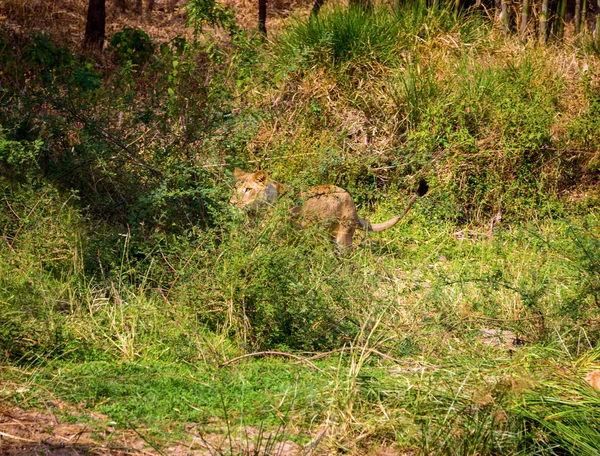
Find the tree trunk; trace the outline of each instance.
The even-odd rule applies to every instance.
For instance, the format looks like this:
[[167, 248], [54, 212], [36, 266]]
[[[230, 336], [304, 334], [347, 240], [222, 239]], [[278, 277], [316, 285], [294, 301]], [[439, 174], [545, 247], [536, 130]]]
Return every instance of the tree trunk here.
[[153, 9], [154, 11], [155, 4], [155, 0], [148, 0], [147, 5], [147, 9], [148, 13], [152, 13]]
[[315, 0], [310, 15], [310, 19], [315, 18], [317, 17], [320, 10], [324, 3], [324, 0]]
[[563, 39], [564, 35], [566, 16], [567, 4], [567, 0], [559, 0], [557, 30], [557, 36]]
[[124, 0], [115, 0], [115, 6], [120, 9], [122, 13], [125, 13], [127, 9], [126, 1]]
[[142, 14], [142, 0], [136, 0], [135, 6], [135, 10], [138, 14]]
[[597, 40], [600, 39], [599, 33], [598, 33], [600, 30], [600, 12], [599, 14], [600, 8], [600, 0], [597, 0], [597, 4], [598, 10], [596, 13], [596, 20], [595, 37]]
[[[542, 4], [540, 18], [540, 30], [539, 28], [540, 36], [540, 42], [544, 43], [547, 41], [548, 33], [548, 22], [549, 4], [549, 0], [542, 0]], [[600, 3], [600, 0], [597, 1]]]
[[575, 0], [574, 24], [574, 31], [576, 35], [579, 34], [580, 30], [581, 20], [581, 0]]
[[267, 0], [258, 0], [258, 26], [259, 32], [263, 34], [266, 38], [267, 32], [266, 26], [267, 6]]
[[586, 34], [588, 29], [587, 24], [587, 10], [588, 4], [587, 0], [582, 0], [581, 18], [580, 25], [581, 23], [580, 28], [583, 33]]
[[509, 5], [508, 0], [502, 0], [501, 6], [501, 10], [503, 29], [503, 35], [507, 35], [509, 31], [510, 18], [509, 17]]
[[522, 36], [524, 37], [527, 31], [528, 21], [529, 21], [530, 9], [530, 4], [529, 0], [523, 0], [522, 11], [521, 22], [521, 26], [520, 31]]
[[103, 46], [105, 37], [106, 10], [105, 5], [105, 0], [89, 0], [88, 7], [84, 42], [85, 46], [101, 50]]

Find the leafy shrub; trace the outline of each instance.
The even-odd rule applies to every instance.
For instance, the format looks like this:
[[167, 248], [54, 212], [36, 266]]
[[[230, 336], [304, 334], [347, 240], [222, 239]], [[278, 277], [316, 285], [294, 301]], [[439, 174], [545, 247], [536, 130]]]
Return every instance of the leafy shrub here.
[[280, 213], [260, 222], [246, 221], [246, 225], [238, 225], [239, 221], [222, 222], [226, 231], [214, 251], [204, 250], [204, 258], [184, 271], [174, 295], [178, 301], [185, 299], [203, 324], [216, 333], [222, 332], [252, 349], [270, 349], [281, 347], [307, 350], [340, 346], [354, 337], [357, 327], [347, 318], [345, 307], [354, 300], [359, 301], [368, 290], [354, 282], [355, 278], [345, 270], [344, 262], [331, 253], [333, 248], [319, 233], [296, 232], [284, 218], [286, 214]]
[[219, 26], [223, 28], [232, 36], [238, 35], [240, 30], [235, 18], [235, 12], [230, 8], [215, 0], [191, 0], [186, 5], [188, 16], [187, 22], [193, 27], [196, 34], [200, 33], [205, 25], [213, 26]]
[[0, 178], [5, 177], [10, 182], [21, 181], [19, 182], [31, 181], [39, 175], [38, 155], [43, 143], [38, 140], [31, 143], [24, 141], [12, 141], [7, 139], [0, 130]]
[[[203, 159], [214, 153], [213, 143], [207, 139], [211, 130], [223, 123], [223, 110], [227, 110], [229, 93], [220, 77], [206, 78], [214, 69], [201, 49], [188, 46], [184, 40], [175, 40], [161, 47], [161, 53], [152, 64], [139, 71], [133, 69], [131, 60], [121, 68], [115, 68], [100, 77], [88, 63], [61, 57], [62, 51], [46, 38], [38, 46], [36, 40], [7, 34], [4, 39], [11, 43], [21, 39], [36, 51], [22, 54], [15, 51], [16, 47], [7, 45], [0, 48], [0, 56], [14, 71], [0, 75], [5, 87], [3, 98], [8, 101], [0, 109], [0, 123], [5, 129], [7, 140], [25, 140], [38, 145], [35, 159], [37, 168], [34, 172], [40, 180], [52, 181], [61, 189], [78, 191], [82, 202], [97, 216], [135, 226], [144, 223], [147, 231], [159, 226], [164, 230], [181, 232], [191, 225], [208, 225], [216, 204], [212, 194], [215, 185], [212, 174], [198, 166], [198, 158], [186, 144], [197, 141], [196, 148], [208, 144]], [[114, 50], [122, 58], [147, 60], [154, 47], [143, 31], [128, 29], [114, 36]], [[54, 78], [42, 79], [24, 91], [26, 80], [10, 79], [12, 74], [27, 73], [37, 66], [46, 64], [61, 69]], [[157, 132], [141, 142], [140, 131]], [[180, 131], [174, 142], [169, 135], [174, 131]]]
[[32, 34], [29, 42], [25, 47], [23, 51], [23, 61], [38, 69], [36, 76], [46, 81], [50, 81], [54, 76], [57, 71], [66, 67], [70, 67], [75, 63], [75, 58], [69, 50], [63, 47], [57, 47], [48, 35], [36, 32]]
[[[550, 243], [553, 249], [565, 259], [565, 268], [570, 274], [570, 279], [578, 285], [573, 287], [570, 293], [566, 294], [565, 299], [561, 302], [560, 313], [569, 315], [574, 322], [595, 314], [600, 311], [600, 263], [598, 259], [598, 252], [600, 252], [600, 239], [584, 226], [576, 227], [569, 223], [564, 232], [566, 242], [559, 245]], [[590, 328], [590, 333], [597, 332]], [[590, 335], [593, 339], [596, 335]]]
[[119, 63], [123, 64], [128, 61], [132, 62], [133, 64], [140, 65], [149, 61], [154, 52], [154, 45], [148, 35], [141, 29], [126, 27], [121, 31], [114, 34], [109, 41], [109, 50], [112, 51]]

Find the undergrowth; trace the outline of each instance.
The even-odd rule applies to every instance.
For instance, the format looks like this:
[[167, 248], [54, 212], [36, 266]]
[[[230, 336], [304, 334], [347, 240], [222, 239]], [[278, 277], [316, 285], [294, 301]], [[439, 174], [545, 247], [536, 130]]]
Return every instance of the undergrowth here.
[[[106, 420], [124, 428], [148, 427], [159, 445], [168, 448], [170, 432], [211, 446], [214, 453], [242, 453], [251, 428], [260, 428], [257, 454], [272, 451], [275, 437], [298, 442], [317, 454], [342, 451], [361, 455], [379, 446], [419, 454], [595, 453], [598, 440], [598, 395], [582, 378], [598, 367], [600, 271], [598, 260], [597, 56], [585, 42], [543, 47], [504, 37], [479, 15], [421, 6], [417, 1], [393, 12], [381, 6], [370, 15], [356, 9], [324, 8], [318, 19], [293, 21], [273, 43], [255, 41], [236, 28], [226, 44], [213, 38], [189, 42], [180, 37], [156, 44], [140, 29], [117, 32], [102, 64], [56, 44], [46, 35], [1, 30], [0, 45], [0, 354], [4, 379], [0, 399], [38, 407], [46, 395], [106, 415]], [[318, 229], [297, 230], [287, 211], [310, 184], [333, 183], [351, 191], [361, 216], [377, 221], [399, 212], [422, 177], [428, 179], [431, 191], [393, 231], [360, 235], [351, 249], [339, 250]], [[257, 218], [230, 208], [233, 166], [265, 169], [285, 186], [282, 200]], [[217, 448], [210, 442], [213, 434], [225, 435], [229, 443]]]

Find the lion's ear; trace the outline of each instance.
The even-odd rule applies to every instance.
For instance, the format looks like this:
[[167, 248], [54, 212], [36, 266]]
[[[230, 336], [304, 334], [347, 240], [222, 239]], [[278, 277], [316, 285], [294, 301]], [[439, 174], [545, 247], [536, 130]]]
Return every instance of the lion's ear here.
[[233, 175], [236, 180], [240, 180], [248, 173], [244, 171], [236, 167], [235, 167], [233, 171]]
[[266, 185], [269, 177], [267, 172], [263, 171], [264, 170], [259, 170], [254, 173], [253, 176], [254, 181], [261, 184]]

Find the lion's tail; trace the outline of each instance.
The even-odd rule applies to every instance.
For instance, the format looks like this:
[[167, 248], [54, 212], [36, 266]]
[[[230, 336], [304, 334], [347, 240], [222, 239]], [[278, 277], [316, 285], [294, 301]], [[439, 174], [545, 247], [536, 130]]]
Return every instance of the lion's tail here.
[[388, 220], [384, 222], [376, 224], [371, 224], [364, 220], [359, 217], [359, 223], [360, 227], [366, 231], [375, 232], [379, 232], [387, 229], [392, 227], [406, 215], [417, 200], [419, 198], [423, 196], [427, 193], [429, 187], [427, 183], [424, 179], [421, 179], [416, 193], [410, 200], [403, 213]]

